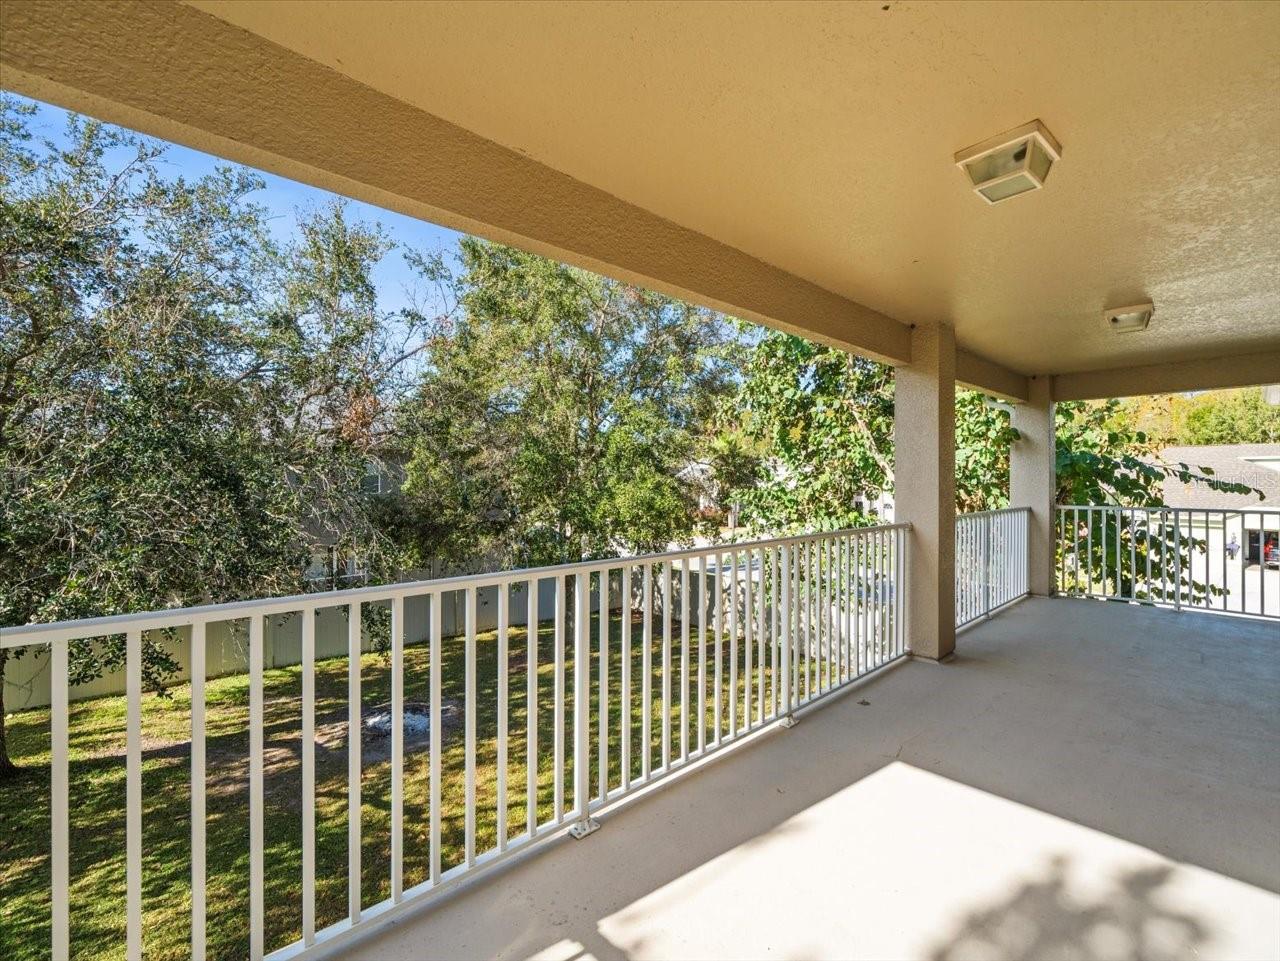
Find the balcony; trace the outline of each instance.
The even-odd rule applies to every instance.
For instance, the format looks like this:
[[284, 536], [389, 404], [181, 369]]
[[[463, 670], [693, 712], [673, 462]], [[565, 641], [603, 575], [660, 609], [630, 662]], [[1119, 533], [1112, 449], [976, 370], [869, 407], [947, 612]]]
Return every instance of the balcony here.
[[[5, 88], [634, 283], [894, 366], [894, 525], [493, 574], [0, 629], [0, 649], [35, 649], [49, 713], [25, 724], [41, 780], [22, 800], [45, 820], [20, 838], [23, 909], [11, 927], [25, 959], [540, 957], [1280, 958], [1280, 667], [1280, 573], [1267, 566], [1277, 513], [1058, 506], [1056, 403], [1273, 383], [1280, 366], [1275, 80], [1277, 5], [807, 4], [91, 4], [6, 0], [0, 78]], [[1011, 406], [1007, 511], [955, 518], [956, 384]], [[957, 152], [1029, 121], [1051, 128], [1062, 150], [1044, 187], [987, 206], [955, 164]], [[84, 752], [79, 696], [69, 677], [70, 645], [109, 635], [121, 642], [123, 698], [102, 721], [108, 750]], [[172, 703], [167, 741], [153, 740], [141, 656], [145, 643], [175, 644], [190, 683]], [[1104, 318], [1122, 304], [1154, 304], [1147, 329], [1116, 336]], [[370, 707], [388, 733], [375, 751], [361, 746]], [[85, 763], [112, 780], [86, 806]], [[429, 729], [405, 733], [412, 713], [426, 714]]]
[[567, 842], [338, 956], [345, 958], [792, 958], [1266, 958], [1280, 955], [1280, 836], [1273, 805], [1280, 783], [1280, 727], [1273, 700], [1278, 679], [1275, 625], [1216, 616], [1067, 599], [1031, 598], [966, 632], [955, 660], [945, 667], [910, 661], [860, 683], [789, 730], [772, 729], [728, 757], [603, 819], [601, 831], [582, 843]]
[[[110, 923], [72, 937], [85, 897], [105, 892], [71, 851], [81, 824], [83, 718], [72, 740], [68, 645], [113, 633], [127, 637], [123, 731], [126, 808], [94, 820], [110, 837], [128, 908], [122, 939], [126, 954], [167, 957], [188, 948], [170, 903], [178, 890], [194, 956], [389, 958], [436, 957], [1186, 957], [1271, 957], [1280, 946], [1280, 840], [1271, 803], [1280, 787], [1275, 621], [1191, 609], [1212, 599], [1178, 574], [1207, 551], [1208, 536], [1177, 515], [1070, 506], [1059, 511], [1061, 587], [1096, 599], [1028, 597], [1030, 510], [965, 514], [956, 519], [956, 620], [966, 629], [958, 653], [942, 665], [910, 656], [908, 622], [914, 565], [907, 523], [570, 565], [0, 630], [5, 648], [48, 644], [50, 655], [49, 929], [58, 955], [113, 949]], [[140, 645], [166, 635], [190, 668], [191, 684], [167, 710], [190, 735], [174, 767], [152, 743], [157, 702], [141, 698]], [[247, 639], [247, 679], [230, 729], [225, 690], [207, 694], [214, 635], [231, 631]], [[263, 662], [269, 631], [293, 624], [300, 670], [269, 672]], [[1123, 548], [1118, 575], [1112, 550], [1091, 551], [1081, 511]], [[365, 745], [371, 705], [383, 711], [388, 744]], [[347, 649], [318, 656], [336, 619], [343, 622]], [[385, 628], [386, 661], [362, 654]], [[462, 610], [457, 637], [446, 630], [446, 615]], [[229, 777], [228, 733], [241, 745]], [[916, 911], [920, 897], [934, 905], [925, 924]], [[1181, 546], [1163, 566], [1158, 544]], [[428, 733], [405, 722], [422, 712]]]

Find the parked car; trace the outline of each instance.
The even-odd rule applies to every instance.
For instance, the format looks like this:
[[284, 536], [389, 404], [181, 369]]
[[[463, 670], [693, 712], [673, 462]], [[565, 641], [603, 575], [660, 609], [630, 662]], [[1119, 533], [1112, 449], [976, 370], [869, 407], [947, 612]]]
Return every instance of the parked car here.
[[1264, 567], [1274, 567], [1280, 569], [1280, 545], [1272, 544], [1265, 549], [1264, 562]]

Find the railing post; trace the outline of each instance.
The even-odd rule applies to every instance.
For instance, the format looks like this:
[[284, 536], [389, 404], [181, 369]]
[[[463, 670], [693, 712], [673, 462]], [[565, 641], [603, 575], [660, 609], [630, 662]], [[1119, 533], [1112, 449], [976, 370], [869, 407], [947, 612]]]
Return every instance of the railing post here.
[[781, 588], [782, 623], [782, 647], [780, 668], [782, 676], [782, 700], [785, 716], [781, 725], [788, 728], [795, 723], [792, 713], [792, 659], [793, 655], [791, 582], [792, 556], [791, 546], [784, 544], [781, 548], [782, 569]]
[[576, 821], [569, 830], [574, 838], [581, 839], [599, 829], [599, 822], [590, 817], [589, 760], [589, 716], [590, 698], [589, 683], [590, 571], [578, 572], [576, 582], [574, 669], [574, 768]]

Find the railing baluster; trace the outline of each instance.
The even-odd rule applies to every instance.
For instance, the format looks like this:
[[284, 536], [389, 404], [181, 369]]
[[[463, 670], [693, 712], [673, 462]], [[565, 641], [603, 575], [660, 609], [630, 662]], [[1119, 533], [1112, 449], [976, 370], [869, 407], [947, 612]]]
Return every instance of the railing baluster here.
[[758, 572], [757, 605], [757, 673], [758, 679], [757, 688], [757, 722], [763, 724], [766, 716], [765, 705], [766, 689], [765, 680], [766, 614], [767, 603], [765, 575], [766, 559], [766, 552], [764, 548], [756, 548], [756, 568]]
[[815, 648], [817, 641], [817, 554], [815, 542], [805, 541], [805, 560], [804, 577], [805, 581], [804, 604], [805, 629], [804, 646], [804, 701], [810, 700], [814, 695], [816, 668]]
[[[1259, 513], [1259, 576], [1260, 590], [1259, 613], [1266, 615], [1267, 609], [1266, 601], [1267, 545], [1267, 531], [1266, 516]], [[1175, 510], [1175, 526], [1177, 523], [1177, 514]], [[1242, 589], [1242, 598], [1245, 593]]]
[[873, 536], [869, 533], [863, 537], [863, 587], [862, 610], [865, 644], [866, 648], [865, 661], [867, 672], [874, 668], [876, 654], [874, 632], [874, 569]]
[[443, 592], [435, 591], [429, 597], [429, 737], [430, 741], [429, 782], [430, 880], [433, 885], [440, 883], [442, 868], [442, 732], [443, 728], [442, 707], [443, 660], [442, 655], [442, 610]]
[[903, 530], [895, 530], [893, 534], [897, 561], [897, 571], [894, 588], [894, 597], [897, 613], [897, 652], [900, 656], [906, 653], [906, 622], [905, 589], [907, 582], [907, 539]]
[[645, 563], [643, 571], [643, 600], [642, 607], [644, 620], [642, 636], [643, 650], [641, 684], [642, 695], [641, 716], [641, 741], [642, 745], [641, 768], [641, 778], [648, 781], [651, 771], [652, 739], [652, 665], [653, 643], [653, 615], [652, 604], [653, 598], [652, 565]]
[[391, 811], [391, 894], [393, 904], [401, 901], [403, 890], [403, 757], [404, 656], [404, 596], [392, 598], [391, 613]]
[[810, 625], [809, 638], [806, 648], [806, 695], [810, 700], [820, 692], [821, 652], [822, 635], [821, 630], [821, 554], [819, 541], [809, 540], [808, 545], [808, 594], [806, 610]]
[[748, 551], [745, 555], [744, 616], [744, 683], [742, 717], [744, 730], [750, 730], [752, 726], [753, 686], [753, 673], [754, 611], [753, 603], [754, 599], [753, 583], [754, 573], [752, 552]]
[[860, 546], [861, 538], [857, 533], [850, 535], [849, 556], [848, 602], [849, 606], [849, 671], [851, 677], [856, 678], [862, 675], [860, 615]]
[[783, 617], [781, 603], [782, 549], [776, 545], [770, 550], [771, 561], [770, 584], [770, 692], [772, 708], [771, 716], [777, 718], [782, 708], [780, 665]]
[[713, 700], [714, 722], [712, 745], [717, 748], [720, 744], [722, 732], [723, 644], [724, 638], [722, 609], [723, 605], [722, 588], [724, 555], [718, 550], [715, 555], [715, 578], [713, 588], [714, 605], [713, 610], [713, 627], [715, 648], [714, 655], [714, 685]]
[[127, 956], [130, 961], [141, 961], [143, 950], [142, 919], [142, 795], [141, 768], [141, 671], [142, 643], [140, 630], [130, 630], [126, 636], [127, 733], [127, 832], [126, 836], [127, 938]]
[[729, 683], [727, 700], [728, 718], [728, 734], [730, 738], [736, 737], [738, 720], [737, 711], [738, 671], [738, 655], [739, 651], [738, 636], [738, 552], [730, 551], [728, 555], [730, 566], [728, 590], [729, 590]]
[[264, 870], [263, 728], [264, 724], [263, 694], [264, 642], [264, 623], [262, 614], [255, 614], [250, 618], [249, 637], [249, 665], [250, 669], [249, 708], [250, 872], [250, 961], [262, 961], [264, 953]]
[[304, 945], [309, 946], [315, 943], [315, 616], [315, 610], [305, 609], [301, 612], [302, 622], [301, 641], [302, 673], [301, 778], [302, 836], [302, 936]]
[[844, 624], [842, 587], [843, 573], [843, 538], [832, 534], [829, 542], [828, 553], [828, 591], [827, 610], [830, 634], [828, 644], [829, 670], [829, 685], [832, 690], [839, 688], [842, 684]]
[[811, 559], [811, 591], [812, 597], [810, 606], [812, 622], [812, 668], [811, 697], [821, 694], [823, 690], [823, 668], [825, 635], [823, 615], [824, 571], [823, 570], [823, 545], [821, 540], [810, 541]]
[[[51, 645], [50, 672], [51, 759], [50, 778], [51, 836], [50, 856], [52, 913], [51, 924], [51, 956], [54, 961], [68, 961], [70, 955], [69, 916], [69, 640], [58, 640]], [[195, 733], [196, 687], [193, 679], [193, 751], [192, 755], [193, 801], [193, 940], [195, 936], [196, 904], [195, 868], [196, 864], [195, 789], [196, 758], [195, 751]], [[203, 684], [202, 680], [199, 691], [201, 768], [203, 764]], [[203, 856], [203, 814], [201, 810], [199, 835], [201, 860]], [[201, 777], [200, 802], [203, 807], [203, 777]], [[203, 897], [203, 875], [198, 893]], [[201, 926], [201, 950], [204, 931]]]
[[624, 792], [629, 789], [631, 782], [631, 762], [632, 740], [631, 714], [632, 710], [632, 652], [631, 641], [632, 625], [631, 610], [632, 590], [630, 565], [624, 565], [622, 569], [622, 615], [621, 634], [622, 638], [620, 735], [621, 745], [621, 785]]
[[706, 658], [707, 582], [707, 555], [703, 554], [699, 558], [698, 597], [698, 680], [697, 703], [697, 749], [700, 755], [706, 748]]
[[590, 668], [590, 571], [578, 572], [575, 580], [574, 665], [573, 679], [574, 685], [574, 809], [580, 834], [588, 824], [590, 804], [589, 756]]
[[[191, 961], [203, 961], [206, 953], [206, 826], [205, 822], [206, 790], [206, 624], [202, 621], [195, 621], [191, 628], [191, 751], [190, 760], [191, 802], [191, 872], [192, 894], [191, 925]], [[55, 665], [54, 679], [56, 684], [57, 673]]]
[[[1100, 530], [1101, 548], [1100, 546], [1101, 567], [1100, 578], [1103, 592], [1106, 593], [1108, 548], [1107, 541], [1107, 511], [1099, 512], [1101, 519]], [[1148, 559], [1150, 556], [1150, 545], [1148, 541]]]
[[464, 705], [465, 709], [464, 736], [465, 763], [464, 784], [465, 801], [464, 826], [464, 852], [465, 862], [469, 867], [476, 862], [476, 809], [477, 691], [476, 660], [477, 656], [476, 621], [477, 589], [473, 586], [465, 589]]
[[[530, 578], [526, 583], [526, 804], [527, 833], [531, 840], [536, 834], [538, 825], [538, 665], [539, 607], [538, 603], [539, 581]], [[433, 662], [438, 662], [433, 655]]]
[[[348, 757], [348, 918], [353, 925], [360, 920], [362, 903], [361, 890], [361, 848], [362, 844], [361, 793], [362, 760], [361, 753], [362, 719], [361, 660], [362, 648], [362, 602], [353, 600], [348, 609], [348, 726], [347, 735]], [[433, 706], [430, 722], [435, 729], [437, 715]], [[435, 805], [433, 801], [432, 810], [434, 815]]]
[[689, 623], [690, 613], [689, 592], [690, 588], [689, 559], [681, 560], [681, 577], [680, 584], [681, 606], [680, 713], [681, 719], [680, 742], [680, 758], [682, 763], [687, 762], [689, 757], [689, 733], [690, 721], [688, 707], [688, 699], [690, 660], [689, 652], [690, 638], [690, 628]]
[[833, 537], [828, 541], [827, 552], [828, 567], [826, 585], [826, 601], [825, 608], [828, 624], [828, 642], [827, 646], [828, 668], [828, 688], [834, 690], [840, 686], [841, 648], [842, 628], [839, 584], [841, 565], [841, 553], [839, 540]]
[[502, 584], [498, 586], [497, 666], [497, 733], [496, 788], [497, 850], [506, 851], [508, 836], [508, 812], [507, 808], [509, 664], [509, 585]]
[[791, 594], [791, 622], [788, 626], [790, 645], [788, 660], [789, 667], [791, 696], [788, 700], [787, 707], [788, 715], [801, 703], [801, 669], [803, 639], [802, 634], [804, 604], [801, 578], [806, 552], [804, 543], [798, 543], [790, 553], [792, 589]]
[[609, 674], [609, 646], [611, 611], [611, 575], [609, 569], [600, 571], [598, 586], [598, 603], [599, 607], [598, 626], [598, 788], [602, 802], [607, 800], [609, 779], [609, 745], [608, 728], [610, 713]]
[[790, 660], [792, 619], [791, 614], [791, 594], [792, 588], [790, 547], [783, 545], [780, 552], [783, 572], [781, 586], [781, 604], [783, 629], [781, 638], [782, 712], [788, 715], [792, 713], [792, 674]]
[[[1129, 516], [1130, 566], [1129, 587], [1127, 600], [1135, 600], [1137, 593], [1138, 563], [1137, 547], [1138, 525], [1137, 511], [1130, 508]], [[1090, 585], [1092, 585], [1092, 559], [1091, 551], [1088, 564], [1090, 579]], [[1091, 511], [1086, 507], [1086, 516], [1090, 516]]]
[[1228, 519], [1226, 511], [1220, 511], [1222, 535], [1222, 544], [1220, 552], [1221, 557], [1222, 587], [1222, 602], [1221, 607], [1222, 611], [1227, 611], [1228, 585], [1228, 570], [1226, 546], [1228, 542], [1227, 527]]
[[872, 533], [872, 610], [876, 623], [876, 668], [884, 663], [884, 603], [882, 592], [884, 585], [883, 570], [883, 554], [879, 530]]
[[671, 617], [672, 589], [671, 564], [661, 565], [663, 605], [662, 688], [661, 766], [664, 771], [670, 768], [671, 760], [671, 742], [672, 738], [671, 723], [672, 701], [671, 672], [672, 648], [672, 621]]
[[810, 664], [809, 677], [809, 700], [822, 693], [822, 672], [824, 633], [822, 614], [823, 577], [822, 564], [822, 541], [812, 539], [809, 543], [809, 574], [810, 578], [808, 611], [811, 625], [809, 651]]
[[566, 701], [565, 696], [565, 586], [564, 575], [558, 575], [555, 579], [554, 640], [554, 724], [553, 747], [553, 811], [555, 824], [560, 824], [564, 818], [564, 750]]
[[850, 663], [854, 653], [852, 631], [852, 569], [853, 539], [852, 535], [845, 535], [842, 539], [842, 549], [843, 553], [842, 564], [843, 572], [841, 581], [842, 659], [842, 680], [846, 681], [856, 674], [856, 668]]

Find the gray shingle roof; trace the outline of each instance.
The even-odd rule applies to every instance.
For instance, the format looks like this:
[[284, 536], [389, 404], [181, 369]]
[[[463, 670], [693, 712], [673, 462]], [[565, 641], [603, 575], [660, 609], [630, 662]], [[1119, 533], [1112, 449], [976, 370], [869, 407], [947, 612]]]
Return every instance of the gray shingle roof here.
[[[1232, 509], [1249, 506], [1260, 506], [1270, 509], [1280, 509], [1280, 444], [1248, 444], [1168, 447], [1161, 451], [1160, 457], [1167, 464], [1185, 463], [1192, 469], [1203, 467], [1212, 468], [1217, 479], [1245, 484], [1262, 492], [1264, 496], [1261, 500], [1256, 494], [1244, 495], [1217, 492], [1201, 484], [1184, 484], [1175, 476], [1164, 481], [1163, 497], [1165, 505], [1173, 507], [1204, 509]], [[1271, 460], [1271, 466], [1263, 466], [1262, 460]]]

